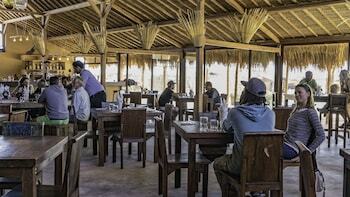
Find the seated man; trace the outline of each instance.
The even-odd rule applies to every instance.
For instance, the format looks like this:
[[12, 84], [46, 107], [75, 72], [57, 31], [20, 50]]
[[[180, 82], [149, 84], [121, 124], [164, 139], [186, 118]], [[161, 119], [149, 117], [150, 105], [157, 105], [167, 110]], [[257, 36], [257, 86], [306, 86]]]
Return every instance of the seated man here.
[[[233, 134], [234, 140], [234, 144], [232, 154], [223, 156], [216, 159], [213, 166], [216, 172], [219, 170], [225, 171], [233, 175], [238, 176], [240, 175], [242, 158], [243, 137], [246, 132], [273, 131], [275, 124], [275, 115], [273, 111], [265, 104], [266, 100], [265, 96], [266, 92], [266, 87], [263, 81], [257, 78], [252, 78], [247, 82], [245, 81], [241, 83], [245, 86], [240, 99], [240, 105], [234, 108], [229, 111], [227, 117], [223, 122], [223, 129], [227, 132]], [[217, 179], [221, 187], [222, 185], [222, 178], [219, 173], [216, 173]]]
[[68, 124], [69, 120], [68, 101], [67, 93], [66, 91], [60, 82], [59, 78], [56, 76], [54, 76], [49, 79], [50, 85], [50, 86], [45, 89], [41, 95], [38, 101], [40, 103], [44, 103], [46, 106], [47, 115], [38, 117], [36, 122], [43, 122], [48, 125], [57, 125]]
[[205, 94], [208, 95], [208, 98], [213, 100], [213, 104], [214, 104], [213, 108], [216, 109], [216, 106], [220, 104], [220, 95], [218, 91], [214, 88], [212, 87], [212, 83], [208, 81], [205, 83], [205, 87], [206, 91]]
[[37, 83], [37, 87], [32, 95], [34, 98], [36, 94], [37, 95], [41, 95], [42, 91], [43, 90], [41, 89], [46, 87], [46, 81], [44, 79], [40, 79]]
[[73, 87], [74, 85], [75, 92], [73, 96], [73, 101], [72, 99], [74, 110], [74, 114], [78, 124], [81, 120], [81, 122], [85, 122], [88, 121], [90, 114], [90, 98], [87, 92], [84, 88], [84, 83], [82, 78], [78, 76], [79, 77], [74, 78], [73, 83]]
[[172, 97], [174, 92], [173, 91], [175, 87], [175, 82], [171, 80], [167, 84], [167, 88], [164, 90], [159, 98], [159, 107], [165, 107], [166, 102], [167, 103], [171, 103]]

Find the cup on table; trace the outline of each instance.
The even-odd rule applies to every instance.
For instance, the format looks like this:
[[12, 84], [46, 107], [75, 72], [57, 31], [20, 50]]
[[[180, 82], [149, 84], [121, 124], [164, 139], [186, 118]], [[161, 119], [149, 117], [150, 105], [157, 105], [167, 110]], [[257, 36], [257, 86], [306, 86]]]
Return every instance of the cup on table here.
[[214, 131], [218, 131], [219, 125], [219, 121], [215, 119], [211, 119], [210, 122], [210, 130]]
[[202, 116], [201, 116], [199, 120], [200, 126], [200, 131], [206, 131], [208, 128], [208, 117]]

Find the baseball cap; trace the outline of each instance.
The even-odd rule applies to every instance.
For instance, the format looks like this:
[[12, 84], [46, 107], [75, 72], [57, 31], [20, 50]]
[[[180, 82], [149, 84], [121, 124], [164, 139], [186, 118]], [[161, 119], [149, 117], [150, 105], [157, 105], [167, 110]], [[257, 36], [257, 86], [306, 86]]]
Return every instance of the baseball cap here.
[[266, 93], [266, 87], [265, 83], [261, 80], [257, 78], [252, 78], [248, 81], [241, 81], [242, 85], [246, 87], [244, 88], [250, 93], [256, 96], [261, 97], [265, 97]]
[[171, 85], [176, 84], [173, 80], [170, 80], [167, 84], [167, 85]]
[[73, 63], [73, 67], [79, 67], [83, 69], [84, 67], [84, 63], [83, 63], [80, 61], [74, 61]]

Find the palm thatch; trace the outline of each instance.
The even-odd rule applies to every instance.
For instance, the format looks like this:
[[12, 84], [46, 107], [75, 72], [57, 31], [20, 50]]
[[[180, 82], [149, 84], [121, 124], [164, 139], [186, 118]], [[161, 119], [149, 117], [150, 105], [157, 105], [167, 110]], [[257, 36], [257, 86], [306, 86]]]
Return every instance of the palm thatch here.
[[246, 10], [243, 15], [241, 19], [239, 20], [237, 16], [231, 16], [227, 18], [227, 21], [230, 27], [234, 34], [233, 34], [237, 41], [244, 43], [249, 43], [255, 34], [258, 30], [268, 18], [268, 13], [265, 9], [257, 8], [256, 9]]
[[341, 43], [343, 44], [333, 44], [311, 45], [293, 46], [289, 46], [285, 48], [284, 59], [284, 63], [286, 63], [288, 69], [301, 69], [305, 68], [310, 65], [314, 65], [316, 67], [321, 70], [327, 70], [328, 74], [327, 85], [327, 90], [328, 90], [333, 81], [333, 75], [334, 69], [338, 67], [342, 67], [347, 59], [347, 44]]
[[41, 54], [39, 55], [45, 56], [46, 52], [46, 45], [45, 41], [43, 37], [34, 33], [31, 33], [31, 35], [33, 42], [35, 50], [36, 50]]
[[83, 23], [83, 26], [86, 33], [90, 38], [94, 44], [98, 52], [102, 54], [103, 53], [106, 51], [107, 47], [107, 43], [106, 41], [107, 35], [103, 30], [107, 29], [104, 27], [101, 28], [101, 32], [96, 34], [95, 32], [94, 34], [89, 25], [85, 20]]
[[149, 22], [145, 25], [146, 24], [140, 24], [136, 26], [135, 31], [135, 32], [142, 44], [143, 49], [147, 49], [147, 50], [151, 48], [159, 31], [159, 29], [158, 25], [151, 23], [153, 22]]
[[187, 10], [187, 14], [183, 14], [181, 11], [177, 14], [178, 16], [178, 20], [181, 24], [185, 30], [187, 35], [188, 35], [195, 47], [200, 47], [204, 45], [205, 41], [205, 28], [204, 17], [199, 10], [194, 11], [190, 10]]
[[[240, 68], [244, 68], [247, 67], [249, 59], [249, 51], [244, 50], [232, 49], [226, 49], [224, 50], [211, 50], [206, 52], [206, 63], [210, 65], [216, 63], [222, 64], [226, 65], [235, 64], [239, 65]], [[264, 52], [258, 52], [252, 51], [252, 65], [253, 67], [257, 67], [261, 66], [265, 68], [267, 67], [270, 62], [274, 60], [274, 57], [272, 53]]]
[[81, 53], [88, 53], [92, 47], [93, 46], [93, 42], [91, 40], [87, 35], [83, 34], [79, 34], [78, 36], [74, 37], [73, 42], [75, 43], [79, 50], [78, 52]]

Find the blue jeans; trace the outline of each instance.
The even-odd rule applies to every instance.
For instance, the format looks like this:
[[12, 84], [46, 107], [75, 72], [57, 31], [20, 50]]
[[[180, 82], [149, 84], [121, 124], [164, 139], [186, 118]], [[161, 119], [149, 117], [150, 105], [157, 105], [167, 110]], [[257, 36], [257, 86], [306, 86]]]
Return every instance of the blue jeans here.
[[290, 160], [298, 156], [298, 154], [293, 148], [288, 145], [287, 146], [284, 142], [283, 147], [283, 158], [287, 160]]

